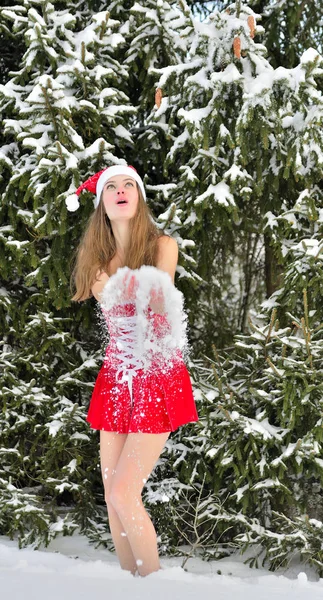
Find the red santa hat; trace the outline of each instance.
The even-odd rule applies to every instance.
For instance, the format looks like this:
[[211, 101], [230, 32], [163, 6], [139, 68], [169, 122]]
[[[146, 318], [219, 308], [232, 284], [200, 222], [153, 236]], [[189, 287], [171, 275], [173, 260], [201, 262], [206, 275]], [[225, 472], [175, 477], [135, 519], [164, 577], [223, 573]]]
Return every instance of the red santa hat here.
[[79, 200], [78, 198], [81, 192], [85, 189], [95, 194], [94, 205], [95, 209], [99, 205], [101, 194], [105, 183], [114, 176], [121, 175], [126, 175], [134, 179], [138, 184], [143, 195], [144, 200], [146, 201], [146, 195], [143, 182], [136, 169], [130, 165], [113, 165], [115, 166], [108, 167], [93, 175], [78, 188], [75, 193], [67, 197], [65, 200], [67, 208], [70, 212], [76, 211], [79, 207]]

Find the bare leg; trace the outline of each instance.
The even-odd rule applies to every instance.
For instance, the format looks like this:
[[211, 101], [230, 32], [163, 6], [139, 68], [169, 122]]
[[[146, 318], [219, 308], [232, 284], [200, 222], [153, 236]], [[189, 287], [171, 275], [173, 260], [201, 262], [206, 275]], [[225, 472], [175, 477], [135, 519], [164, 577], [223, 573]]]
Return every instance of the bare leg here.
[[160, 569], [156, 533], [152, 522], [142, 503], [141, 494], [143, 488], [164, 447], [170, 432], [160, 434], [132, 433], [128, 435], [116, 467], [116, 472], [113, 478], [110, 496], [110, 502], [115, 509], [126, 531], [137, 566], [140, 575], [144, 576]]
[[114, 508], [109, 500], [111, 487], [116, 470], [116, 465], [127, 438], [127, 434], [120, 434], [113, 432], [100, 431], [100, 454], [102, 478], [105, 491], [105, 499], [107, 504], [109, 523], [111, 533], [118, 558], [122, 569], [129, 570], [133, 574], [137, 571], [136, 561], [134, 556], [124, 528]]

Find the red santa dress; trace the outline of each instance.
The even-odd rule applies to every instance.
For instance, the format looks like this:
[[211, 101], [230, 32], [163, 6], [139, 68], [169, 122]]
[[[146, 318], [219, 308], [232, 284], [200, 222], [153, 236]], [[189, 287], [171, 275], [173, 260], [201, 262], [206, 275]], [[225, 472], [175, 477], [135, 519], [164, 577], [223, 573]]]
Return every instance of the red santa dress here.
[[[179, 343], [176, 343], [176, 327], [172, 327], [172, 320], [167, 310], [171, 313], [170, 301], [175, 305], [178, 299], [167, 278], [159, 271], [157, 279], [162, 280], [162, 290], [164, 294], [168, 293], [164, 314], [155, 313], [150, 306], [142, 302], [143, 295], [138, 299], [135, 295], [134, 301], [120, 301], [120, 296], [124, 300], [126, 296], [113, 295], [114, 289], [122, 279], [112, 276], [105, 287], [105, 297], [109, 301], [100, 305], [104, 316], [109, 334], [109, 343], [106, 349], [104, 360], [96, 380], [86, 419], [93, 429], [123, 433], [159, 433], [176, 430], [179, 426], [199, 420], [192, 389], [190, 377], [183, 358]], [[145, 266], [135, 272], [139, 281], [148, 274], [155, 276], [157, 269]], [[145, 278], [145, 294], [149, 287]], [[122, 275], [127, 268], [119, 269]], [[180, 315], [183, 311], [183, 307], [179, 306]], [[173, 321], [177, 316], [172, 313]]]

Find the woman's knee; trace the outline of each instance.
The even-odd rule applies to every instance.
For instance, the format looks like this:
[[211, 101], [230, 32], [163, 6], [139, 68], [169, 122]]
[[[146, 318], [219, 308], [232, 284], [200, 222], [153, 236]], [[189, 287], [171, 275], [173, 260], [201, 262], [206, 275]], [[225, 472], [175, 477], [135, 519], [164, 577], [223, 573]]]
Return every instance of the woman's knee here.
[[113, 507], [112, 503], [110, 499], [111, 492], [109, 487], [109, 489], [105, 488], [105, 492], [104, 494], [105, 498], [105, 502], [108, 508]]
[[106, 501], [118, 512], [123, 512], [125, 511], [134, 505], [138, 506], [142, 504], [142, 499], [140, 494], [136, 494], [134, 490], [130, 490], [127, 483], [117, 482], [113, 483], [109, 491]]
[[122, 504], [122, 498], [125, 497], [125, 491], [123, 490], [118, 486], [114, 486], [112, 482], [110, 482], [110, 485], [105, 485], [105, 501], [108, 507], [110, 507], [109, 506], [114, 508], [117, 506]]

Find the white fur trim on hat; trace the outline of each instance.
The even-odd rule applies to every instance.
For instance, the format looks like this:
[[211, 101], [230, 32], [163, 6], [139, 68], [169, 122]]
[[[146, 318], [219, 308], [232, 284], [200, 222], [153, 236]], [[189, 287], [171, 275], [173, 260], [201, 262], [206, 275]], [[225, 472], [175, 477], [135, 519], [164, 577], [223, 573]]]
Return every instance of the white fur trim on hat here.
[[96, 197], [94, 202], [95, 208], [98, 206], [103, 188], [105, 183], [110, 179], [115, 176], [120, 175], [125, 175], [130, 177], [134, 179], [138, 184], [140, 188], [143, 195], [145, 202], [146, 200], [146, 195], [144, 185], [142, 180], [138, 173], [132, 168], [128, 166], [118, 165], [113, 166], [109, 167], [102, 173], [97, 182], [96, 189]]

